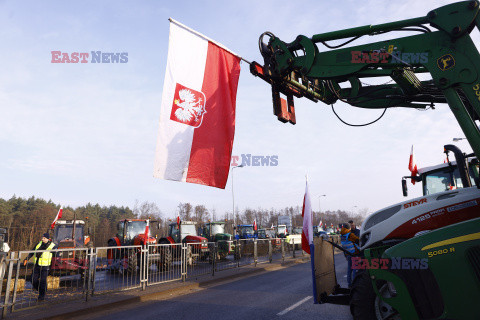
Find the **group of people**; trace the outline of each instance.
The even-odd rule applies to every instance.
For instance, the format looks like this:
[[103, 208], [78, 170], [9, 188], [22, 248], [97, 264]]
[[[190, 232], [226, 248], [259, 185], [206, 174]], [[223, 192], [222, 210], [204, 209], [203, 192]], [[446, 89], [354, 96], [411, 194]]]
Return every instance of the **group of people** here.
[[348, 287], [351, 288], [353, 279], [355, 278], [356, 270], [352, 268], [352, 256], [356, 256], [360, 253], [359, 244], [360, 230], [356, 228], [356, 226], [352, 219], [347, 223], [343, 223], [340, 234], [341, 244], [344, 250], [351, 254], [344, 253], [347, 260], [347, 279]]

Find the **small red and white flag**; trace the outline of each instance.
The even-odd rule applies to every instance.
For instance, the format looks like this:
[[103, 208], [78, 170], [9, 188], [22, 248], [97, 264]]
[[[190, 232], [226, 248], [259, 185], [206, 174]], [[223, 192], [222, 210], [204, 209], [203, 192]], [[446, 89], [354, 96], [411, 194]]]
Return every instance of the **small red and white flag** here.
[[63, 209], [61, 206], [56, 216], [51, 225], [51, 229], [54, 229], [55, 224], [58, 219], [62, 218]]
[[235, 127], [235, 108], [241, 58], [218, 44], [195, 31], [175, 21], [170, 19], [169, 47], [161, 106], [158, 136], [156, 147], [154, 167], [154, 177], [169, 180], [201, 184], [224, 189], [228, 178]]
[[181, 221], [179, 216], [177, 216], [176, 222], [179, 227]]
[[145, 230], [145, 237], [148, 237], [149, 235], [149, 219], [147, 219], [147, 222]]
[[318, 227], [318, 228], [322, 228], [323, 224], [324, 223], [320, 220]]
[[309, 254], [311, 253], [310, 246], [313, 245], [313, 228], [312, 221], [313, 223], [311, 203], [308, 188], [308, 180], [306, 186], [302, 212], [303, 224], [302, 234], [301, 238], [302, 242], [302, 250]]
[[[411, 172], [411, 176], [415, 176], [418, 175], [418, 171], [415, 158], [413, 149], [413, 145], [412, 145], [408, 168]], [[415, 184], [415, 180], [413, 179], [411, 179], [411, 183], [414, 185]]]
[[254, 219], [253, 223], [253, 227], [254, 231], [257, 231], [257, 226], [256, 219]]

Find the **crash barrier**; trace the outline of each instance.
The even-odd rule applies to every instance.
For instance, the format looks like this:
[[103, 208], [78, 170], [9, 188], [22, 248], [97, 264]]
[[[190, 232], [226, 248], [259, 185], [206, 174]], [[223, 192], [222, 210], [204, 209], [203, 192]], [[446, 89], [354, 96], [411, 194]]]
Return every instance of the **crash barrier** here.
[[280, 261], [295, 256], [295, 247], [287, 243], [285, 239], [244, 239], [232, 241], [223, 241], [204, 243], [162, 244], [143, 246], [100, 247], [79, 249], [58, 249], [49, 251], [53, 256], [47, 279], [47, 289], [44, 302], [38, 300], [38, 287], [34, 287], [35, 266], [33, 257], [24, 265], [24, 260], [30, 255], [40, 254], [47, 251], [28, 251], [10, 252], [6, 260], [6, 268], [0, 284], [2, 316], [41, 304], [61, 302], [69, 300], [87, 300], [95, 295], [139, 288], [144, 289], [149, 286], [175, 281], [183, 281], [210, 274], [214, 276], [216, 272], [251, 264], [268, 263], [274, 261]]

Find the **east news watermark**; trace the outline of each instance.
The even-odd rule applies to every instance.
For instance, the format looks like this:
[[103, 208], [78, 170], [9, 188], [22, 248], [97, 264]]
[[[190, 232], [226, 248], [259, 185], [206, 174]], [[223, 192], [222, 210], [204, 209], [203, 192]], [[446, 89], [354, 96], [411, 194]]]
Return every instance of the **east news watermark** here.
[[360, 270], [373, 269], [396, 270], [423, 270], [428, 269], [428, 259], [426, 258], [419, 259], [413, 258], [398, 258], [392, 257], [391, 259], [373, 258], [369, 260], [364, 258], [358, 257], [352, 257], [352, 269]]
[[51, 63], [90, 63], [103, 64], [128, 63], [128, 52], [104, 52], [100, 51], [80, 52], [71, 52], [71, 53], [59, 51], [51, 51]]
[[276, 167], [279, 163], [279, 159], [278, 155], [260, 155], [244, 154], [239, 155], [233, 155], [231, 158], [231, 162], [230, 166], [235, 167], [240, 166], [267, 166]]

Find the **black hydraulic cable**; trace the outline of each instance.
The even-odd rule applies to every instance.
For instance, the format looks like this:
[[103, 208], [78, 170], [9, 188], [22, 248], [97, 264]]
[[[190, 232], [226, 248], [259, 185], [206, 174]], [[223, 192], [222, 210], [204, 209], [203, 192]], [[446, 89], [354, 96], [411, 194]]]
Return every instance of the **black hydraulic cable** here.
[[333, 112], [340, 121], [345, 124], [349, 126], [356, 127], [361, 127], [369, 125], [374, 123], [380, 120], [384, 115], [385, 114], [388, 107], [386, 107], [381, 115], [375, 120], [368, 123], [362, 124], [352, 124], [348, 123], [342, 119], [341, 119], [339, 115], [335, 112], [333, 104], [331, 106]]

